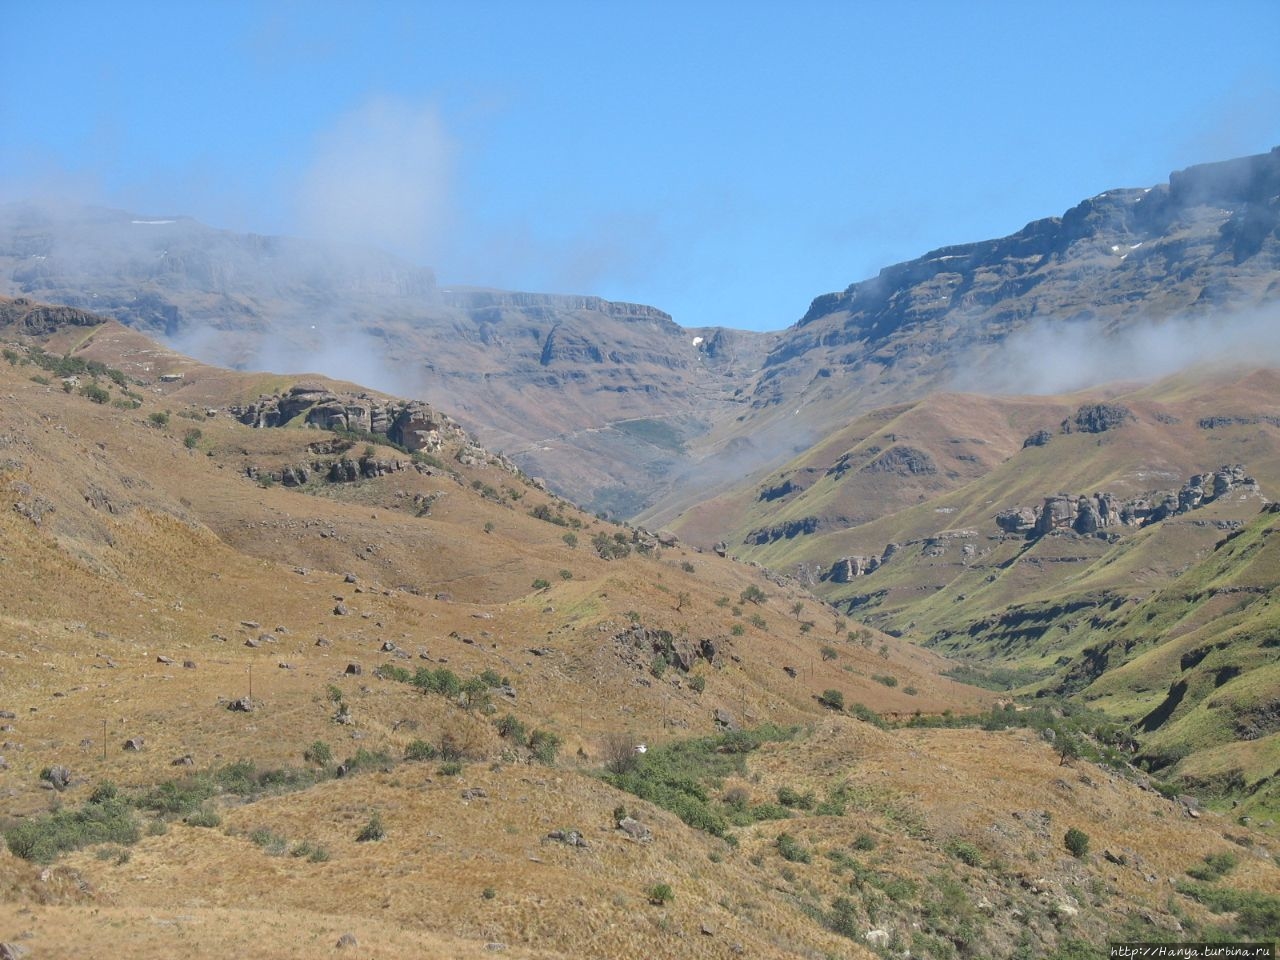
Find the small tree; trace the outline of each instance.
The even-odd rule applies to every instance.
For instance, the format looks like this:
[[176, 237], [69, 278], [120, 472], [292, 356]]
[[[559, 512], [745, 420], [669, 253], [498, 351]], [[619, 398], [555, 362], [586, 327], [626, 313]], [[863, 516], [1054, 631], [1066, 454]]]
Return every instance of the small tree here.
[[742, 602], [749, 602], [759, 604], [766, 601], [767, 597], [761, 588], [755, 585], [752, 585], [741, 591], [740, 598]]
[[1068, 851], [1078, 858], [1082, 858], [1087, 854], [1090, 840], [1086, 833], [1075, 827], [1070, 827], [1064, 835], [1064, 845]]
[[828, 689], [818, 698], [820, 703], [828, 708], [838, 712], [844, 710], [845, 703], [843, 693], [837, 689]]
[[635, 737], [629, 733], [618, 731], [607, 735], [603, 743], [604, 763], [606, 770], [615, 775], [620, 775], [633, 771], [639, 765], [640, 757], [637, 751], [638, 744]]
[[650, 903], [656, 906], [661, 906], [671, 901], [674, 897], [674, 893], [670, 885], [666, 883], [658, 883], [649, 888], [647, 892], [647, 896]]

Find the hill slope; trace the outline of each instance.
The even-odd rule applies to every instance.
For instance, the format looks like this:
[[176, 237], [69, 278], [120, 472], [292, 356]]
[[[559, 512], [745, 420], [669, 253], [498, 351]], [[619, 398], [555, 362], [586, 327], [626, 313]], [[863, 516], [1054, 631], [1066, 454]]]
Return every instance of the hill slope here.
[[[1148, 878], [1177, 875], [1211, 855], [1239, 851], [1224, 887], [1269, 909], [1276, 874], [1262, 835], [1164, 798], [1133, 777], [1083, 761], [1064, 769], [1055, 748], [1004, 710], [997, 729], [881, 729], [875, 713], [963, 714], [991, 702], [982, 692], [941, 677], [937, 655], [848, 622], [792, 581], [577, 512], [471, 441], [443, 414], [321, 377], [233, 373], [185, 359], [99, 317], [7, 304], [0, 382], [0, 555], [8, 586], [0, 623], [5, 727], [0, 936], [53, 957], [93, 944], [112, 955], [205, 957], [242, 945], [265, 957], [313, 957], [350, 934], [362, 956], [793, 956], [867, 955], [899, 943], [923, 957], [1040, 955], [1120, 929], [1151, 937], [1250, 930], [1250, 921], [1212, 913], [1198, 887], [1176, 896]], [[413, 453], [354, 423], [388, 430], [409, 409], [420, 428], [397, 434]], [[1062, 845], [1067, 826], [1086, 827], [1094, 847], [1073, 857]], [[832, 691], [858, 712], [833, 711]]]

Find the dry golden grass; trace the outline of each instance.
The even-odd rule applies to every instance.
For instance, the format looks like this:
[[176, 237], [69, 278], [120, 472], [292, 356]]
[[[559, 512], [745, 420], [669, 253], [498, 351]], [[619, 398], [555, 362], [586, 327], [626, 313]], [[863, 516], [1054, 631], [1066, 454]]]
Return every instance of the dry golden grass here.
[[[203, 420], [199, 449], [184, 447], [179, 409], [240, 399], [262, 382], [190, 364], [185, 380], [125, 412], [30, 381], [30, 368], [1, 366], [0, 457], [0, 708], [16, 713], [3, 735], [0, 818], [25, 818], [59, 803], [77, 804], [106, 779], [132, 790], [247, 758], [262, 767], [299, 766], [310, 743], [325, 740], [339, 760], [361, 748], [400, 757], [410, 742], [456, 732], [482, 758], [445, 777], [436, 763], [407, 763], [248, 803], [212, 802], [223, 822], [212, 829], [175, 823], [116, 858], [90, 849], [66, 855], [48, 872], [0, 852], [0, 940], [29, 931], [36, 956], [219, 957], [238, 947], [263, 957], [323, 956], [347, 930], [361, 941], [357, 957], [482, 956], [494, 942], [516, 957], [731, 957], [870, 956], [862, 946], [824, 929], [804, 912], [849, 889], [820, 857], [786, 877], [772, 845], [782, 823], [737, 828], [738, 850], [597, 779], [604, 737], [621, 729], [653, 744], [712, 731], [717, 708], [745, 723], [807, 724], [814, 731], [754, 753], [739, 786], [766, 801], [783, 785], [825, 794], [848, 782], [858, 798], [844, 817], [798, 816], [784, 825], [819, 850], [846, 849], [860, 830], [878, 835], [877, 869], [907, 877], [955, 869], [938, 845], [962, 837], [1006, 862], [1007, 874], [1048, 872], [1056, 885], [1099, 877], [1120, 903], [1162, 911], [1167, 887], [1063, 856], [1059, 835], [1068, 823], [1087, 822], [1096, 845], [1132, 849], [1164, 877], [1222, 845], [1226, 826], [1211, 816], [1192, 822], [1167, 802], [1091, 768], [1060, 769], [1051, 750], [1028, 734], [882, 730], [824, 711], [815, 698], [828, 688], [878, 711], [977, 710], [992, 696], [941, 677], [942, 658], [871, 630], [868, 645], [847, 639], [848, 624], [797, 584], [771, 582], [761, 570], [682, 547], [605, 562], [589, 548], [592, 535], [620, 529], [567, 509], [582, 525], [576, 550], [562, 540], [565, 528], [529, 517], [527, 508], [550, 498], [492, 464], [410, 473], [309, 493], [257, 486], [243, 468], [304, 461], [316, 430], [250, 430], [221, 415]], [[372, 674], [385, 663], [449, 668], [464, 678], [490, 668], [513, 682], [515, 699], [495, 695], [496, 708], [564, 739], [556, 767], [520, 763], [488, 722], [441, 698]], [[716, 664], [698, 663], [702, 693], [675, 669], [652, 676], [650, 654], [617, 641], [636, 613], [646, 627], [717, 645]], [[148, 376], [184, 361], [108, 327], [89, 345], [100, 359]], [[247, 838], [258, 828], [325, 847], [329, 861], [270, 854]], [[635, 844], [612, 827], [616, 805], [636, 810], [656, 839]], [[57, 762], [71, 768], [76, 782], [64, 795], [40, 788], [39, 771]], [[1010, 811], [1051, 810], [1051, 833], [1027, 836]], [[498, 505], [472, 490], [471, 481], [518, 488], [521, 499]], [[382, 842], [356, 843], [359, 827], [376, 811], [388, 830]], [[546, 838], [557, 828], [581, 829], [591, 846], [574, 849]], [[1240, 879], [1262, 889], [1275, 874], [1250, 860]], [[36, 525], [14, 506], [39, 499], [55, 508]], [[646, 890], [669, 882], [676, 898], [663, 908], [648, 904]], [[444, 492], [428, 516], [416, 516], [413, 493]], [[355, 722], [336, 725], [330, 687], [338, 688]], [[247, 715], [225, 709], [251, 685], [257, 709]], [[998, 896], [1005, 874], [965, 876]], [[1118, 916], [1120, 906], [1086, 905], [1094, 921]], [[167, 407], [176, 413], [166, 428], [149, 423], [148, 414]], [[769, 595], [760, 605], [738, 599], [752, 585]], [[123, 750], [129, 737], [143, 737], [142, 752]], [[190, 754], [194, 769], [171, 765]]]

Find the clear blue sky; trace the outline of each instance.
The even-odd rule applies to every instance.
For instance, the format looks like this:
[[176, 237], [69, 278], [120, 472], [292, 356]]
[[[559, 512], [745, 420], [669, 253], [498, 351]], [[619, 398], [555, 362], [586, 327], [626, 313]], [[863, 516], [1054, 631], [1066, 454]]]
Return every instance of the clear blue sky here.
[[780, 329], [802, 316], [810, 299], [938, 246], [1002, 235], [1111, 187], [1151, 185], [1187, 164], [1264, 151], [1280, 143], [1280, 2], [1270, 1], [1068, 3], [782, 2], [305, 2], [0, 0], [0, 200], [37, 196], [97, 202], [144, 214], [188, 214], [214, 226], [264, 233], [346, 237], [383, 246], [435, 268], [441, 283], [594, 294], [658, 305], [684, 324]]

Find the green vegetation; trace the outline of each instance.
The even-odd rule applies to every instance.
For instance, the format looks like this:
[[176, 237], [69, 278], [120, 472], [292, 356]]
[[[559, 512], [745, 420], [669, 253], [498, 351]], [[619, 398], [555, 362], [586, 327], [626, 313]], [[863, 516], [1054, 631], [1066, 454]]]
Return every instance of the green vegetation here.
[[356, 837], [357, 842], [372, 842], [379, 841], [385, 838], [386, 832], [379, 814], [376, 812], [371, 815], [369, 819], [359, 832]]
[[651, 904], [658, 906], [662, 906], [674, 899], [674, 893], [670, 885], [666, 883], [659, 883], [650, 887], [646, 892], [646, 897]]
[[1085, 832], [1075, 827], [1071, 827], [1066, 832], [1063, 839], [1064, 845], [1071, 854], [1078, 858], [1082, 858], [1088, 853], [1090, 839]]
[[75, 809], [61, 809], [46, 815], [26, 820], [4, 832], [6, 845], [15, 856], [39, 863], [49, 863], [62, 853], [94, 845], [107, 843], [131, 845], [140, 839], [140, 829], [132, 807], [124, 798], [115, 796], [96, 802], [92, 800]]
[[711, 791], [720, 787], [724, 778], [732, 774], [743, 775], [746, 770], [746, 755], [766, 742], [789, 740], [797, 731], [766, 725], [751, 731], [734, 731], [715, 736], [689, 739], [651, 748], [645, 754], [636, 756], [634, 764], [626, 772], [604, 775], [604, 779], [612, 785], [668, 810], [680, 817], [686, 824], [717, 836], [723, 836], [733, 820], [742, 816], [745, 798], [734, 811], [735, 803], [712, 799]]

